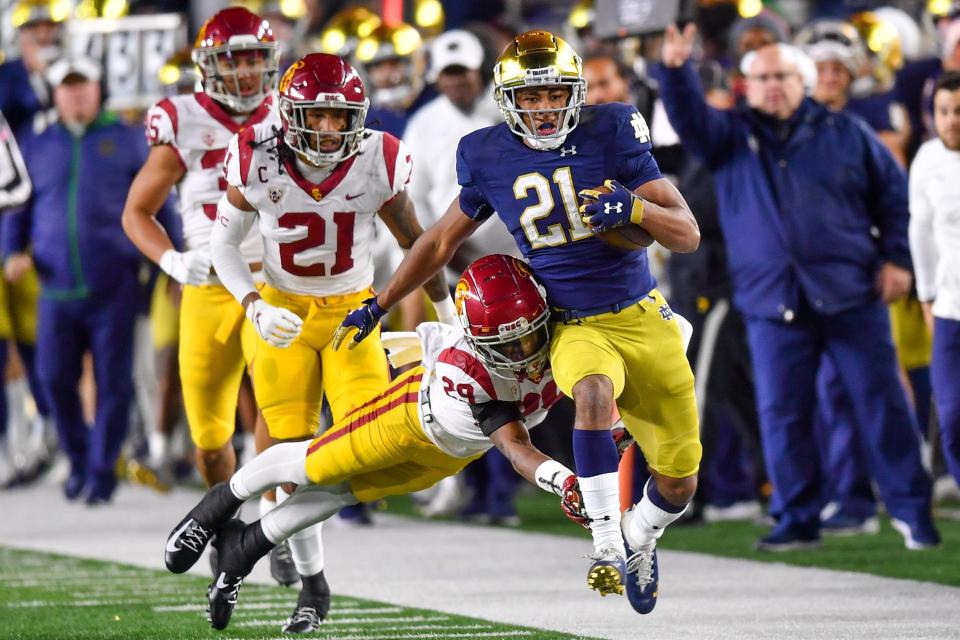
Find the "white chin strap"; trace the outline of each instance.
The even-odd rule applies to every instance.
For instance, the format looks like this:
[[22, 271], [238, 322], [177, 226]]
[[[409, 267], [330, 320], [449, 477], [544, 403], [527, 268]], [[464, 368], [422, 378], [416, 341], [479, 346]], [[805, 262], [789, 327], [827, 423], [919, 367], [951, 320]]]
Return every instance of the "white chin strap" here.
[[527, 145], [536, 150], [552, 150], [561, 146], [564, 142], [567, 136], [567, 135], [551, 138], [540, 138], [529, 136], [522, 136]]

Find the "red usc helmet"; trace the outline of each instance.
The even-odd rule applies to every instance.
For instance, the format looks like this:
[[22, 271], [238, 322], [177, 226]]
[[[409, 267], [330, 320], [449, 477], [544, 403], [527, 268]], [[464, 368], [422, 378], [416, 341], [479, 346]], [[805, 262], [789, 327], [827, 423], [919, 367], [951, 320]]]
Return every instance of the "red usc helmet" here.
[[467, 340], [480, 359], [495, 370], [508, 370], [514, 374], [524, 370], [531, 379], [539, 379], [546, 369], [549, 346], [549, 332], [547, 324], [549, 312], [544, 289], [534, 278], [528, 266], [512, 256], [494, 254], [480, 259], [471, 264], [462, 275], [455, 290], [455, 306]]
[[279, 54], [278, 47], [268, 22], [243, 7], [229, 7], [218, 12], [201, 27], [193, 51], [193, 60], [200, 68], [203, 78], [204, 93], [234, 110], [243, 113], [255, 110], [266, 97], [275, 90], [279, 69]]
[[[350, 64], [337, 56], [323, 53], [310, 53], [295, 63], [284, 73], [279, 86], [279, 110], [285, 134], [284, 142], [305, 161], [315, 166], [322, 167], [332, 166], [355, 155], [359, 150], [369, 103], [362, 80]], [[314, 109], [345, 110], [348, 122], [343, 130], [334, 132], [317, 130], [309, 125], [308, 111]], [[321, 149], [321, 138], [327, 139], [333, 136], [340, 137], [340, 144], [335, 150], [325, 151]]]

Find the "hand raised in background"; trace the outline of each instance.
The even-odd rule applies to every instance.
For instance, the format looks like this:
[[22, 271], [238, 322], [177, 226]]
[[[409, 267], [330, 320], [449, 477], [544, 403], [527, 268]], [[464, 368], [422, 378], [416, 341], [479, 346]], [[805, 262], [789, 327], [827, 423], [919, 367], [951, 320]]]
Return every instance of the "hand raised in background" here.
[[674, 68], [682, 66], [692, 55], [697, 31], [695, 24], [689, 22], [681, 33], [675, 25], [668, 25], [665, 32], [661, 53], [661, 61], [667, 67]]

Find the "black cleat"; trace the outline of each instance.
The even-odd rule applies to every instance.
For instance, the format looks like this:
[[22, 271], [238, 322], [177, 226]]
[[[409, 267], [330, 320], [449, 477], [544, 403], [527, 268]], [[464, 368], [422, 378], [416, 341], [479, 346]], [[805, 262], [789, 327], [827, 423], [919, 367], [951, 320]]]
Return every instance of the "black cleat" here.
[[229, 623], [238, 600], [239, 591], [245, 576], [225, 572], [221, 572], [215, 581], [209, 585], [207, 594], [208, 602], [208, 621], [214, 629], [221, 630], [225, 629]]
[[288, 634], [295, 634], [310, 633], [318, 630], [322, 621], [318, 613], [314, 607], [308, 606], [302, 606], [298, 604], [293, 613], [282, 628], [282, 632]]
[[244, 579], [253, 568], [253, 564], [247, 562], [242, 551], [242, 536], [245, 526], [241, 520], [233, 519], [223, 526], [217, 536], [214, 546], [218, 553], [218, 565], [215, 579], [208, 588], [208, 620], [213, 628], [221, 630], [227, 627], [238, 600], [238, 595]]
[[300, 578], [296, 568], [288, 541], [284, 540], [271, 551], [269, 556], [271, 576], [282, 586], [291, 586], [299, 582]]
[[199, 502], [176, 527], [168, 537], [165, 550], [165, 563], [168, 570], [174, 573], [183, 573], [193, 566], [200, 557], [204, 549], [221, 527], [231, 518], [243, 502], [233, 496], [227, 483], [219, 483], [210, 489]]
[[318, 630], [322, 621], [326, 618], [330, 608], [330, 590], [322, 571], [316, 576], [304, 579], [313, 583], [312, 586], [317, 592], [309, 591], [305, 588], [299, 593], [297, 606], [290, 617], [282, 628], [282, 633], [291, 634], [311, 633]]
[[211, 547], [209, 551], [208, 558], [212, 577], [216, 579], [218, 575], [219, 557], [215, 544], [215, 538], [214, 543]]

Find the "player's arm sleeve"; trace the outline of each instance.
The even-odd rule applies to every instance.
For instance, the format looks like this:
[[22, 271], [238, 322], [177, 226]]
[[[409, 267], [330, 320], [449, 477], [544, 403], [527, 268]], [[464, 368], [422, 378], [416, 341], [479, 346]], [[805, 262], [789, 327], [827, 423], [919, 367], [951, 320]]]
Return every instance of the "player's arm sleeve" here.
[[257, 290], [249, 268], [240, 250], [240, 246], [255, 222], [257, 217], [256, 212], [244, 211], [230, 203], [225, 193], [218, 204], [217, 217], [212, 226], [210, 241], [211, 260], [217, 275], [222, 283], [238, 301], [242, 302], [247, 295]]
[[481, 430], [485, 436], [489, 437], [505, 424], [515, 421], [522, 421], [522, 415], [516, 402], [496, 400], [470, 405], [471, 411]]
[[494, 209], [487, 201], [476, 184], [469, 163], [463, 141], [462, 139], [457, 149], [456, 160], [456, 166], [458, 182], [461, 187], [459, 198], [460, 207], [464, 214], [479, 223], [484, 221], [494, 213]]
[[[217, 216], [211, 228], [210, 247], [212, 262], [217, 275], [223, 284], [239, 302], [256, 289], [250, 270], [240, 251], [240, 246], [257, 220], [257, 213], [253, 211], [244, 211], [230, 202], [225, 193], [218, 204]], [[238, 136], [234, 135], [230, 142], [225, 162], [225, 167], [230, 185], [227, 190], [237, 188], [230, 180], [230, 176], [239, 176], [240, 155], [237, 151]]]
[[933, 229], [934, 209], [924, 189], [930, 166], [922, 149], [915, 161], [910, 174], [909, 193], [910, 220], [909, 225], [909, 242], [913, 263], [918, 297], [921, 302], [929, 302], [935, 299], [937, 294], [936, 279], [936, 272], [939, 256]]
[[651, 152], [652, 147], [649, 129], [644, 119], [635, 107], [624, 105], [618, 112], [613, 146], [612, 160], [614, 164], [614, 177], [632, 191], [648, 181], [663, 177]]

